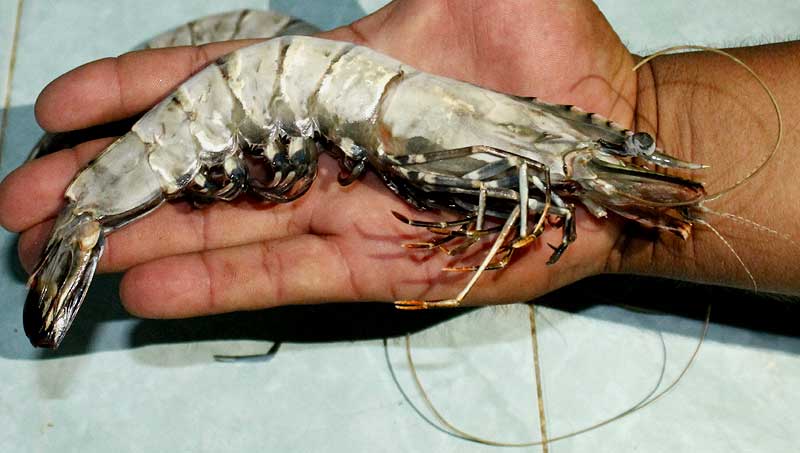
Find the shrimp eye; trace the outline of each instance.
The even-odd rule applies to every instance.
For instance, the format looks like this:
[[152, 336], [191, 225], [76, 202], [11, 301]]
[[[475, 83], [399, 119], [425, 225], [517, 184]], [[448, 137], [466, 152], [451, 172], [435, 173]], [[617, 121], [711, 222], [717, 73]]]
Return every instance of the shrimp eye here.
[[630, 139], [634, 148], [641, 154], [646, 155], [651, 155], [655, 150], [655, 143], [651, 135], [645, 132], [638, 132], [633, 135]]

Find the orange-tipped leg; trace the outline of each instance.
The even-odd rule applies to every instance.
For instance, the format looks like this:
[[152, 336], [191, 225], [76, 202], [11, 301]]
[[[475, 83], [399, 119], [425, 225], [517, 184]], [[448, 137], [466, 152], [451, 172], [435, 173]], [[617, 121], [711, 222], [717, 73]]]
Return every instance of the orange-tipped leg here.
[[520, 214], [520, 209], [517, 205], [508, 218], [488, 253], [467, 284], [455, 298], [436, 301], [414, 300], [400, 300], [395, 302], [395, 307], [402, 310], [415, 310], [433, 308], [451, 308], [460, 306], [463, 301], [477, 282], [484, 270], [491, 265], [498, 253], [504, 245]]

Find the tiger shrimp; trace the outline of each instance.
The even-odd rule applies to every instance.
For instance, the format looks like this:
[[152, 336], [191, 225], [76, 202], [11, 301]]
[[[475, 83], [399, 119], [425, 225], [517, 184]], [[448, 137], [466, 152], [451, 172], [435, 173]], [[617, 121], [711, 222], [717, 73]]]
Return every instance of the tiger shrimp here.
[[[668, 231], [686, 239], [692, 230], [692, 209], [706, 196], [702, 183], [654, 171], [663, 168], [698, 169], [704, 166], [676, 159], [656, 148], [654, 139], [647, 133], [630, 131], [598, 115], [574, 108], [505, 94], [424, 72], [363, 46], [303, 36], [285, 36], [240, 49], [220, 59], [189, 79], [138, 121], [77, 175], [65, 192], [66, 204], [58, 217], [40, 261], [29, 279], [30, 292], [24, 310], [24, 328], [33, 345], [54, 348], [62, 341], [87, 292], [108, 235], [158, 208], [164, 201], [181, 197], [204, 201], [232, 200], [245, 192], [269, 202], [289, 202], [303, 195], [315, 179], [319, 154], [330, 151], [341, 163], [340, 184], [350, 184], [369, 168], [376, 172], [389, 188], [415, 207], [452, 210], [463, 218], [447, 222], [421, 222], [396, 214], [401, 221], [443, 233], [435, 242], [414, 245], [432, 248], [459, 237], [464, 248], [494, 234], [492, 245], [475, 271], [463, 290], [451, 299], [435, 301], [412, 300], [395, 302], [399, 309], [458, 306], [485, 270], [507, 267], [515, 250], [533, 243], [548, 225], [562, 228], [561, 240], [547, 262], [554, 265], [576, 238], [575, 207], [578, 202], [598, 219], [611, 212], [653, 228]], [[487, 227], [488, 219], [495, 219], [498, 227]]]

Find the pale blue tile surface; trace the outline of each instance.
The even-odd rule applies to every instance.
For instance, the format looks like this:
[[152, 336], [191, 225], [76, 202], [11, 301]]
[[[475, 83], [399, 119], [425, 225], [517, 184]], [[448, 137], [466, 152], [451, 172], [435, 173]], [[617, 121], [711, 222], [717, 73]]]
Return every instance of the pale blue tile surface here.
[[[0, 4], [0, 130], [1, 128], [0, 136], [4, 135], [7, 126], [6, 122], [10, 112], [5, 112], [6, 102], [11, 101], [7, 97], [7, 87], [10, 81], [9, 78], [12, 72], [11, 61], [12, 50], [14, 46], [14, 33], [16, 26], [18, 3], [15, 1], [6, 0]], [[0, 176], [2, 171], [2, 144], [0, 144]]]
[[[390, 322], [380, 320], [389, 312], [371, 306], [274, 311], [187, 321], [141, 321], [130, 318], [119, 306], [115, 277], [102, 277], [95, 284], [74, 329], [57, 354], [32, 350], [21, 330], [21, 307], [25, 297], [24, 276], [16, 263], [14, 235], [1, 232], [0, 247], [0, 452], [23, 451], [492, 451], [496, 449], [455, 439], [431, 427], [412, 410], [394, 385], [380, 340], [306, 342], [311, 338], [349, 339], [351, 330], [366, 329], [368, 338], [399, 333]], [[800, 342], [797, 337], [714, 324], [698, 362], [678, 387], [652, 407], [604, 428], [551, 446], [553, 452], [592, 451], [791, 451], [800, 440], [800, 428], [794, 413], [800, 405]], [[58, 74], [89, 60], [122, 53], [159, 32], [201, 15], [238, 8], [267, 6], [299, 16], [323, 28], [338, 26], [381, 7], [381, 0], [316, 1], [230, 1], [174, 2], [149, 0], [108, 2], [25, 0], [8, 129], [0, 177], [21, 163], [40, 132], [34, 121], [32, 105], [39, 91]], [[623, 410], [641, 399], [655, 384], [663, 361], [661, 337], [666, 349], [666, 381], [674, 378], [690, 355], [701, 326], [696, 320], [672, 316], [656, 316], [597, 306], [576, 314], [540, 308], [538, 323], [548, 428], [551, 436], [581, 428]], [[439, 409], [464, 429], [496, 440], [517, 441], [539, 437], [527, 307], [478, 310], [412, 337], [419, 372]], [[792, 38], [800, 31], [800, 7], [796, 1], [721, 1], [653, 3], [605, 0], [598, 3], [632, 50], [642, 52], [677, 43], [735, 44]], [[215, 353], [242, 354], [265, 351], [274, 339], [288, 339], [273, 361], [265, 364], [217, 364], [210, 358]], [[408, 374], [401, 341], [389, 340], [389, 360], [411, 401], [425, 410]], [[0, 0], [0, 68], [7, 68], [9, 22], [17, 1]], [[334, 326], [316, 336], [305, 326], [323, 320]]]
[[13, 38], [16, 19], [17, 1], [5, 1], [0, 4], [0, 102], [5, 98], [7, 78], [9, 74], [9, 61], [13, 44]]
[[601, 0], [596, 2], [620, 36], [633, 52], [645, 54], [670, 46], [685, 44], [702, 44], [721, 47], [732, 47], [790, 40], [800, 38], [800, 28], [797, 24], [800, 16], [800, 2], [789, 0], [782, 1], [768, 0], [737, 1], [723, 0], [681, 1], [661, 2], [657, 5], [645, 2], [629, 1]]

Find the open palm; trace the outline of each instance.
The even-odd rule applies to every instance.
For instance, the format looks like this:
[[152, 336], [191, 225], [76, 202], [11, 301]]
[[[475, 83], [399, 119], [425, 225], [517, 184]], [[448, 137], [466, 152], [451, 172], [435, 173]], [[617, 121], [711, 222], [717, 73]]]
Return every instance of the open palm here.
[[[149, 216], [110, 236], [100, 271], [127, 271], [121, 286], [122, 302], [135, 314], [154, 317], [188, 316], [297, 303], [451, 297], [463, 287], [469, 275], [440, 272], [442, 267], [455, 263], [453, 258], [434, 252], [409, 253], [398, 245], [428, 237], [429, 233], [398, 222], [391, 214], [392, 209], [417, 218], [440, 219], [441, 213], [418, 213], [386, 189], [372, 173], [345, 189], [336, 184], [337, 164], [324, 156], [320, 163], [320, 173], [311, 190], [299, 200], [285, 205], [264, 205], [246, 199], [195, 211], [182, 202], [167, 204]], [[551, 102], [576, 104], [630, 126], [634, 114], [636, 79], [631, 70], [634, 61], [592, 2], [580, 0], [563, 1], [397, 0], [379, 11], [347, 27], [324, 33], [323, 37], [352, 41], [375, 49], [421, 69], [508, 93], [537, 96]], [[239, 41], [194, 48], [179, 48], [137, 52], [91, 63], [62, 76], [45, 89], [37, 103], [37, 117], [44, 128], [51, 131], [78, 129], [126, 117], [148, 108], [209, 61], [242, 45]], [[519, 254], [508, 269], [485, 275], [468, 300], [473, 303], [494, 303], [526, 300], [602, 270], [620, 232], [613, 223], [595, 223], [579, 213], [579, 238], [555, 266], [544, 266], [550, 251], [543, 242], [558, 243], [560, 231], [549, 231], [525, 253]], [[19, 168], [0, 185], [0, 224], [21, 233], [20, 257], [30, 270], [62, 202], [64, 190], [76, 171], [110, 142], [101, 139], [50, 155]], [[38, 203], [20, 202], [34, 196]]]

